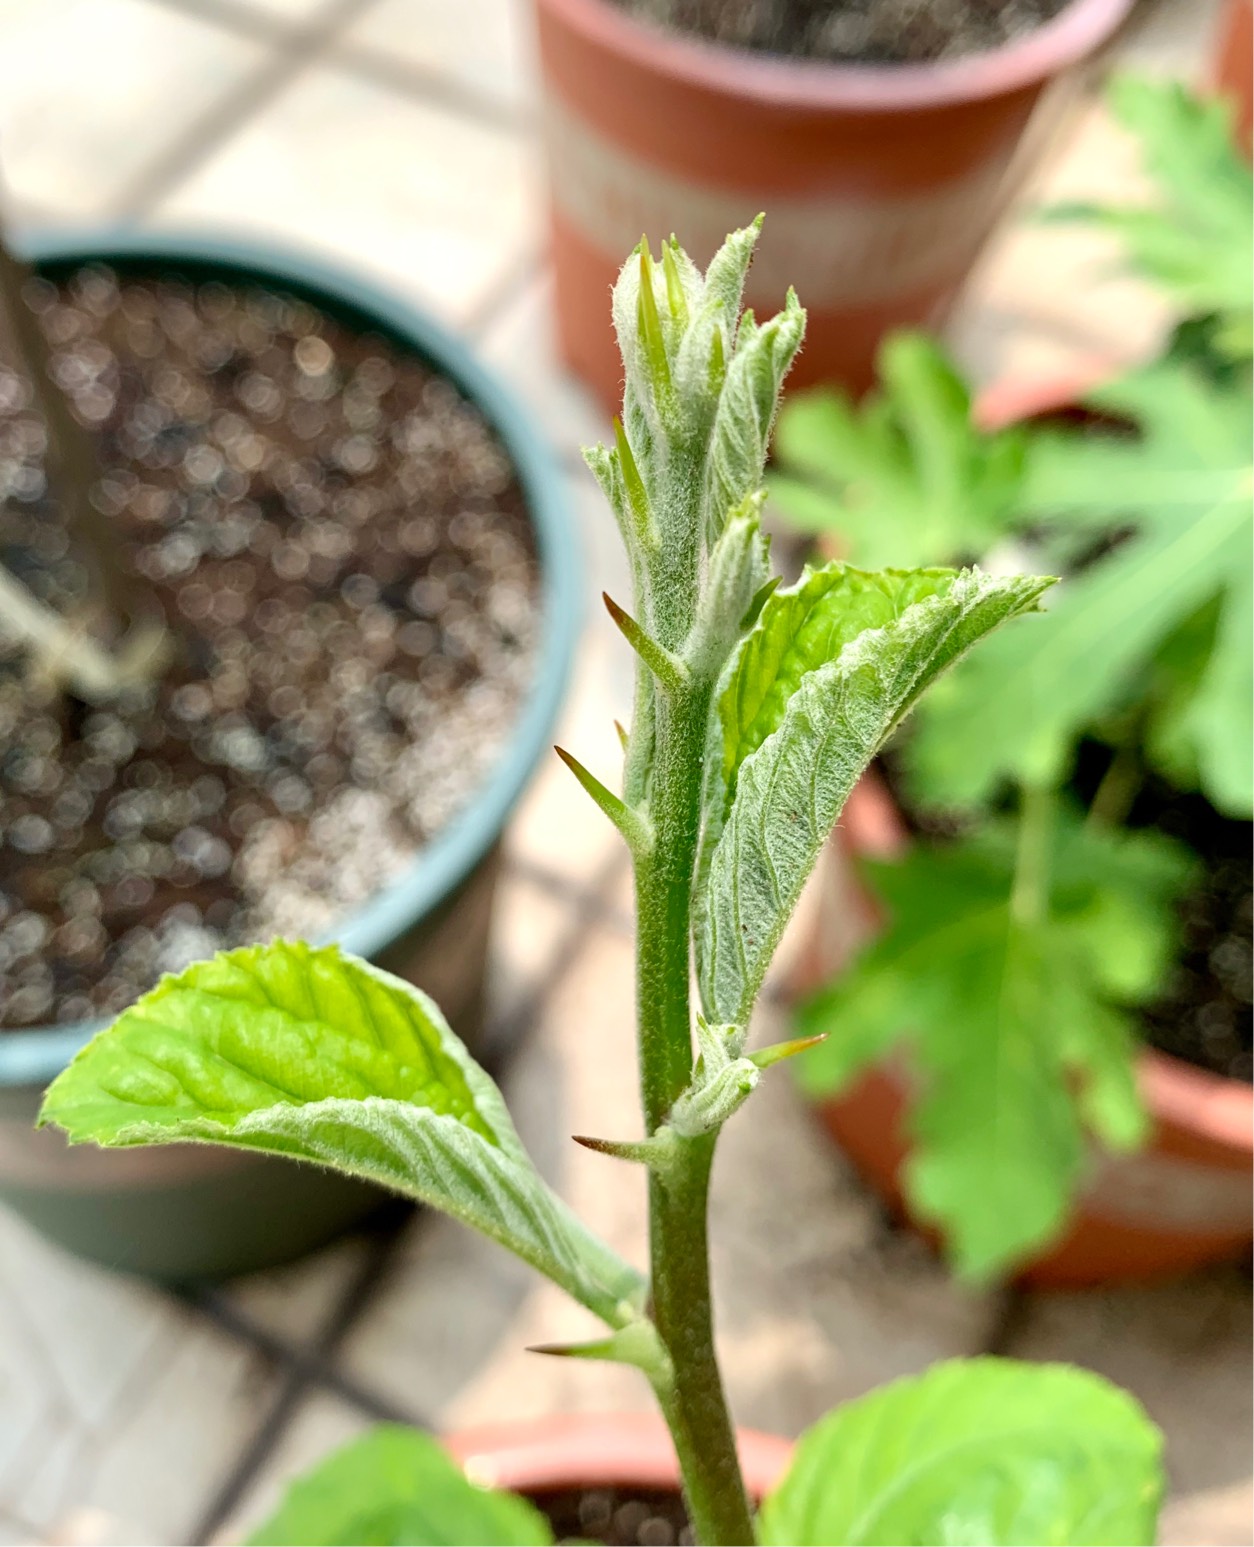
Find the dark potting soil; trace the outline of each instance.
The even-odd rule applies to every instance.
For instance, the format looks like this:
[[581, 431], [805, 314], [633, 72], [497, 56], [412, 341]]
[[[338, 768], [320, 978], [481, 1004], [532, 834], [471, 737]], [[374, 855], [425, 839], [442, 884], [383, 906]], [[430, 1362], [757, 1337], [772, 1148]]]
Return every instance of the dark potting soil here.
[[[508, 455], [480, 414], [449, 382], [379, 337], [357, 335], [304, 302], [259, 288], [125, 279], [91, 266], [60, 287], [32, 280], [27, 295], [53, 348], [53, 375], [98, 439], [102, 471], [95, 501], [115, 526], [123, 562], [151, 587], [177, 643], [175, 663], [158, 685], [101, 706], [82, 703], [32, 672], [29, 653], [0, 629], [0, 1029], [116, 1013], [159, 977], [219, 948], [275, 935], [314, 937], [400, 872], [470, 796], [498, 754], [533, 672], [540, 600], [532, 531]], [[85, 569], [44, 477], [44, 432], [25, 378], [0, 360], [0, 559], [46, 604], [70, 616], [84, 601]]]
[[607, 1547], [671, 1547], [675, 1544], [692, 1544], [693, 1536], [681, 1496], [674, 1490], [600, 1487], [549, 1491], [528, 1495], [548, 1519], [558, 1542], [594, 1542]]
[[[1198, 879], [1179, 904], [1179, 955], [1163, 996], [1142, 1012], [1143, 1031], [1151, 1045], [1201, 1068], [1235, 1079], [1254, 1082], [1254, 941], [1254, 884], [1252, 880], [1254, 824], [1221, 816], [1202, 795], [1180, 791], [1153, 777], [1145, 779], [1127, 817], [1129, 827], [1152, 827], [1186, 846], [1198, 859]], [[918, 812], [908, 799], [900, 756], [890, 748], [879, 765], [912, 832], [941, 839], [961, 831], [962, 821], [944, 813]], [[1089, 805], [1110, 762], [1110, 750], [1096, 743], [1082, 743], [1072, 784], [1077, 799]]]
[[719, 43], [779, 55], [858, 63], [915, 63], [954, 58], [995, 48], [1031, 32], [1059, 12], [1068, 0], [616, 0], [621, 7], [641, 19]]
[[[1254, 1081], [1254, 946], [1251, 939], [1254, 928], [1254, 824], [1224, 817], [1200, 794], [1181, 792], [1153, 776], [1144, 782], [1129, 812], [1129, 826], [1155, 828], [1191, 849], [1200, 862], [1197, 883], [1180, 902], [1180, 953], [1163, 997], [1142, 1013], [1148, 1040], [1156, 1047], [1207, 1070], [1249, 1082]], [[1088, 744], [1082, 746], [1074, 782], [1082, 799], [1090, 800], [1111, 757], [1107, 749]]]

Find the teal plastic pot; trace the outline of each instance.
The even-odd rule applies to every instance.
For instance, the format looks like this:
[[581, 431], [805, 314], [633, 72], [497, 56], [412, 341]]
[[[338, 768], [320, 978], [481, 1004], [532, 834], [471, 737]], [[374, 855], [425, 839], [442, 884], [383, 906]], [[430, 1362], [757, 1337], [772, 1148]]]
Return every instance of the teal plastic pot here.
[[[440, 1002], [453, 1026], [480, 1056], [500, 1056], [506, 1049], [483, 1047], [482, 1013], [489, 930], [502, 829], [549, 742], [565, 689], [578, 630], [580, 565], [562, 474], [525, 410], [458, 338], [412, 304], [316, 260], [210, 239], [113, 233], [43, 238], [27, 245], [34, 266], [53, 279], [88, 261], [103, 261], [120, 273], [264, 285], [307, 300], [347, 326], [377, 333], [433, 366], [475, 402], [511, 456], [533, 523], [542, 576], [543, 631], [533, 684], [496, 766], [465, 806], [401, 877], [344, 919], [332, 936], [348, 949], [415, 981]], [[321, 1244], [377, 1208], [383, 1195], [372, 1187], [311, 1166], [195, 1145], [114, 1151], [67, 1146], [57, 1132], [33, 1129], [42, 1090], [100, 1026], [100, 1022], [0, 1033], [0, 1200], [65, 1248], [116, 1268], [168, 1281], [224, 1276], [280, 1263]]]

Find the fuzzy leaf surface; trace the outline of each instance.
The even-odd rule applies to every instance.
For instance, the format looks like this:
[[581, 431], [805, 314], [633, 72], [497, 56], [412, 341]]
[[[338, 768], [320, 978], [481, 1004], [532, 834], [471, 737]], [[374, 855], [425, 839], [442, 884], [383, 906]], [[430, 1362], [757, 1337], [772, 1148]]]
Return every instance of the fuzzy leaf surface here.
[[731, 663], [718, 708], [723, 737], [720, 773], [708, 790], [694, 907], [697, 972], [706, 1015], [712, 1021], [745, 1026], [772, 955], [815, 859], [859, 775], [926, 687], [976, 641], [1009, 617], [1030, 610], [1050, 581], [1034, 577], [989, 577], [976, 570], [901, 572], [877, 577], [836, 564], [771, 597]]
[[970, 391], [947, 354], [925, 334], [899, 333], [885, 341], [878, 358], [879, 387], [859, 404], [828, 390], [798, 395], [782, 409], [774, 441], [779, 471], [768, 480], [768, 491], [787, 519], [804, 530], [832, 534], [850, 561], [873, 568], [890, 565], [926, 565], [982, 558], [997, 540], [1023, 522], [1018, 503], [1024, 472], [1026, 430], [1016, 427], [994, 432], [981, 430], [972, 420]]
[[799, 1062], [799, 1075], [812, 1092], [838, 1092], [862, 1069], [904, 1040], [920, 1082], [911, 1122], [917, 1145], [905, 1179], [913, 1209], [943, 1229], [954, 1265], [966, 1277], [985, 1280], [1002, 1272], [1057, 1235], [1086, 1166], [1086, 1128], [1113, 1149], [1133, 1148], [1145, 1134], [1145, 1120], [1133, 1080], [1137, 1030], [1127, 1007], [1151, 1000], [1168, 972], [1174, 939], [1173, 902], [1187, 880], [1189, 869], [1171, 843], [1150, 835], [1112, 836], [1068, 818], [1056, 827], [1049, 914], [1032, 927], [1016, 920], [1011, 900], [1015, 861], [1013, 836], [995, 827], [963, 842], [914, 846], [901, 863], [867, 866], [871, 881], [890, 918], [886, 930], [846, 972], [803, 1007], [799, 1031], [830, 1036]]
[[540, 1178], [520, 1143], [498, 1089], [447, 1025], [435, 1004], [412, 985], [330, 947], [279, 942], [223, 953], [162, 981], [87, 1045], [48, 1089], [39, 1121], [63, 1127], [71, 1141], [116, 1146], [195, 1140], [243, 1147], [312, 1162], [371, 1180], [451, 1214], [519, 1255], [612, 1325], [623, 1324], [644, 1292], [640, 1276], [587, 1230]]
[[897, 1380], [835, 1410], [801, 1436], [789, 1472], [764, 1504], [760, 1518], [760, 1540], [775, 1547], [886, 1547], [890, 1544], [941, 1544], [946, 1547], [1133, 1547], [1154, 1542], [1163, 1486], [1162, 1436], [1133, 1398], [1095, 1374], [1063, 1365], [1033, 1364], [990, 1357], [941, 1363], [920, 1376]]
[[250, 1547], [281, 1547], [295, 1543], [318, 1547], [472, 1547], [488, 1542], [505, 1547], [546, 1547], [554, 1540], [546, 1520], [532, 1505], [515, 1495], [476, 1486], [432, 1436], [398, 1425], [380, 1425], [336, 1451], [291, 1485], [274, 1515], [249, 1538]]
[[1003, 776], [1043, 785], [1061, 777], [1075, 741], [1102, 716], [1146, 698], [1146, 679], [1165, 644], [1202, 608], [1219, 603], [1214, 645], [1190, 695], [1175, 694], [1162, 735], [1190, 748], [1204, 793], [1228, 815], [1249, 815], [1254, 794], [1251, 754], [1254, 692], [1247, 625], [1252, 609], [1251, 496], [1251, 401], [1248, 390], [1220, 388], [1187, 365], [1169, 360], [1091, 395], [1087, 402], [1139, 425], [1140, 439], [1105, 433], [1047, 435], [1035, 442], [1025, 508], [1040, 516], [1062, 516], [1071, 533], [1106, 534], [1131, 524], [1135, 530], [1056, 589], [1044, 618], [1032, 630], [1010, 631], [981, 651], [928, 702], [910, 752], [921, 794], [936, 801], [961, 804], [987, 799]]

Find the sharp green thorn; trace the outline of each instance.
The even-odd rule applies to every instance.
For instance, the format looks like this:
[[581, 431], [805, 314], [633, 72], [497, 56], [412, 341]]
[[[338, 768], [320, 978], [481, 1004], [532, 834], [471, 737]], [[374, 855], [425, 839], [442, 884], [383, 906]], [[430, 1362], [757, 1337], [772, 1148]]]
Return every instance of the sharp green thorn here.
[[656, 394], [665, 395], [670, 391], [671, 377], [654, 287], [653, 266], [646, 238], [642, 245], [640, 256], [640, 277], [637, 308], [639, 332]]
[[613, 420], [616, 450], [636, 534], [639, 540], [647, 542], [652, 539], [652, 522], [648, 496], [626, 433], [620, 418], [616, 415]]
[[686, 320], [688, 309], [675, 252], [674, 237], [671, 241], [663, 244], [662, 261], [666, 284], [668, 304], [672, 318], [680, 322]]
[[615, 720], [614, 725], [623, 751], [626, 752], [629, 744], [629, 733], [619, 720]]
[[629, 643], [666, 691], [678, 692], [689, 680], [688, 668], [654, 639], [605, 592], [602, 598], [611, 617]]
[[782, 1061], [795, 1056], [827, 1040], [828, 1033], [799, 1038], [776, 1044], [748, 1055], [750, 1061], [760, 1070], [764, 1070]]
[[604, 785], [571, 754], [560, 746], [553, 749], [571, 771], [584, 789], [623, 836], [634, 854], [647, 852], [652, 840], [647, 825], [640, 815]]

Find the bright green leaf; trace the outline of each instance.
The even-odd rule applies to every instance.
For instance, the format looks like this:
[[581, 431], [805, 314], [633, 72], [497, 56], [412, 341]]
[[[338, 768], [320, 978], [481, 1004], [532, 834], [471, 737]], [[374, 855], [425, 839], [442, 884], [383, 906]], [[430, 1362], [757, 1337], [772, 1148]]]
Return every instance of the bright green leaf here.
[[277, 942], [225, 953], [163, 980], [85, 1047], [48, 1090], [39, 1121], [61, 1126], [72, 1141], [114, 1146], [197, 1140], [240, 1146], [313, 1162], [371, 1180], [449, 1213], [522, 1257], [613, 1326], [628, 1320], [644, 1294], [640, 1276], [586, 1230], [536, 1173], [515, 1132], [499, 1091], [443, 1020], [435, 1003], [413, 986], [337, 949]]
[[547, 1547], [554, 1539], [547, 1522], [532, 1505], [512, 1494], [485, 1489], [473, 1484], [436, 1440], [426, 1434], [397, 1425], [383, 1425], [344, 1446], [292, 1484], [274, 1515], [249, 1538], [250, 1547], [453, 1547], [479, 1547], [487, 1542], [502, 1547]]
[[1044, 785], [1063, 776], [1075, 742], [1099, 717], [1143, 697], [1145, 675], [1165, 643], [1197, 610], [1222, 597], [1214, 648], [1191, 701], [1177, 698], [1172, 739], [1188, 748], [1208, 798], [1231, 815], [1248, 815], [1254, 793], [1251, 661], [1247, 623], [1251, 607], [1251, 401], [1248, 391], [1222, 390], [1189, 366], [1167, 361], [1090, 396], [1091, 405], [1137, 423], [1142, 436], [1058, 433], [1035, 441], [1025, 507], [1040, 516], [1064, 516], [1070, 531], [1106, 532], [1128, 521], [1136, 531], [1057, 588], [1042, 620], [1031, 630], [1009, 631], [975, 657], [927, 702], [910, 753], [921, 794], [935, 801], [961, 803], [987, 799], [1003, 776]]
[[998, 539], [1022, 523], [1019, 495], [1023, 477], [1025, 431], [1017, 427], [995, 432], [982, 431], [972, 421], [970, 391], [941, 347], [923, 334], [903, 333], [891, 336], [880, 349], [878, 389], [857, 405], [827, 390], [799, 395], [782, 409], [774, 443], [779, 471], [767, 482], [772, 499], [786, 517], [806, 531], [831, 533], [850, 560], [868, 566], [950, 563], [984, 556]]
[[1030, 577], [994, 578], [972, 571], [879, 577], [835, 566], [771, 597], [731, 665], [719, 710], [725, 736], [722, 777], [708, 792], [694, 919], [698, 977], [709, 1020], [745, 1026], [773, 952], [817, 855], [857, 778], [924, 689], [969, 647], [1001, 622], [1032, 608], [1049, 581]]
[[905, 1181], [914, 1210], [942, 1228], [958, 1271], [980, 1280], [1004, 1271], [1057, 1235], [1087, 1164], [1086, 1124], [1112, 1148], [1132, 1148], [1145, 1134], [1145, 1120], [1134, 1084], [1135, 1027], [1125, 1006], [1151, 1000], [1162, 985], [1174, 944], [1173, 903], [1189, 873], [1173, 845], [1152, 835], [1116, 835], [1084, 827], [1070, 817], [1057, 825], [1047, 917], [1031, 927], [1016, 919], [1011, 899], [1016, 857], [1009, 833], [996, 828], [959, 843], [914, 846], [902, 862], [868, 867], [890, 921], [885, 932], [843, 975], [804, 1007], [798, 1029], [806, 1034], [830, 1033], [827, 1041], [800, 1061], [799, 1073], [811, 1091], [834, 1092], [901, 1039], [908, 1039], [921, 1082], [911, 1124], [917, 1145]]
[[1132, 1397], [1090, 1372], [1061, 1365], [1031, 1365], [992, 1357], [938, 1364], [921, 1376], [898, 1380], [834, 1411], [801, 1436], [789, 1472], [762, 1506], [760, 1540], [773, 1547], [1021, 1547], [1132, 1547], [1153, 1542], [1163, 1489], [1162, 1436]]

